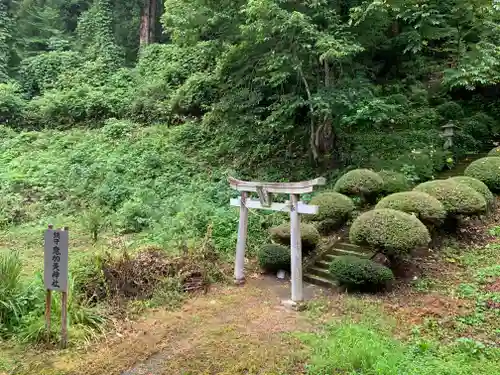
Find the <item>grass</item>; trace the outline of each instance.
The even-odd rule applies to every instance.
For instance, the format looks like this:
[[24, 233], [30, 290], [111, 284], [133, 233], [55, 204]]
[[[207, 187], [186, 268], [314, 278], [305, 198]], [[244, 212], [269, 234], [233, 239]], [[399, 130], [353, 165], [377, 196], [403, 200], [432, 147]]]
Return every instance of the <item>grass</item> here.
[[308, 334], [300, 336], [311, 349], [311, 355], [307, 368], [307, 374], [322, 375], [332, 374], [395, 375], [403, 374], [412, 375], [455, 375], [478, 374], [491, 375], [500, 374], [497, 361], [500, 360], [500, 351], [493, 349], [488, 349], [484, 346], [471, 340], [465, 340], [457, 341], [454, 345], [446, 346], [426, 341], [401, 342], [367, 323], [362, 324], [356, 323], [343, 322], [329, 325], [319, 334]]

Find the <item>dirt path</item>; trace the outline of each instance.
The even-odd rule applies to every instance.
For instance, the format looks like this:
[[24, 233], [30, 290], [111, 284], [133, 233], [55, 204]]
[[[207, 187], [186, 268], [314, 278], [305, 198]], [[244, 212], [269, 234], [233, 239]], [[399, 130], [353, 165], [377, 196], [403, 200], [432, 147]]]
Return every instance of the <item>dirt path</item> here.
[[[304, 314], [287, 310], [280, 303], [281, 299], [289, 297], [289, 286], [274, 279], [252, 280], [243, 287], [216, 286], [206, 295], [193, 298], [178, 312], [156, 311], [140, 321], [132, 323], [120, 337], [114, 337], [96, 350], [70, 358], [66, 357], [50, 364], [53, 369], [65, 374], [84, 375], [128, 375], [225, 374], [229, 375], [246, 374], [302, 374], [304, 354], [299, 341], [289, 333], [312, 330]], [[312, 286], [306, 286], [306, 295], [310, 298], [324, 293], [322, 289]]]

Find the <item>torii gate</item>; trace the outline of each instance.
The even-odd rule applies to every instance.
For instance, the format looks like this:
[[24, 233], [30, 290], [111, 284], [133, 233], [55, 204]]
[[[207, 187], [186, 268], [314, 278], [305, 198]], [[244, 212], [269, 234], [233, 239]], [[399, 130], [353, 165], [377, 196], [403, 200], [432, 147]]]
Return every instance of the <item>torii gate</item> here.
[[[244, 269], [245, 251], [247, 234], [248, 218], [248, 208], [263, 209], [290, 212], [291, 238], [291, 305], [295, 305], [303, 300], [302, 259], [300, 224], [300, 218], [299, 214], [317, 214], [319, 206], [308, 205], [298, 200], [301, 194], [313, 192], [314, 186], [326, 184], [326, 180], [322, 178], [302, 182], [284, 183], [242, 181], [229, 176], [230, 186], [241, 193], [241, 197], [230, 201], [231, 206], [235, 206], [240, 207], [240, 213], [234, 275], [236, 284], [241, 284], [245, 283]], [[272, 203], [272, 193], [290, 194], [290, 201], [283, 203]], [[260, 200], [248, 199], [248, 192], [256, 192]]]

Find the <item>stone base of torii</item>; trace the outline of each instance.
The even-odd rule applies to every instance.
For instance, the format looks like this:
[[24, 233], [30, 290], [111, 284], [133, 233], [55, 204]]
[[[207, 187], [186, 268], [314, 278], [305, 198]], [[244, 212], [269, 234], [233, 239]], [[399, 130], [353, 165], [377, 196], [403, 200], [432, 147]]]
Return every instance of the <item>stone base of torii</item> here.
[[[306, 204], [300, 201], [300, 194], [311, 193], [315, 186], [322, 185], [326, 182], [323, 177], [308, 181], [288, 183], [282, 183], [247, 181], [243, 181], [230, 177], [229, 182], [231, 187], [242, 193], [238, 199], [231, 199], [230, 205], [240, 207], [240, 213], [234, 275], [235, 283], [241, 285], [245, 283], [244, 268], [246, 243], [248, 223], [248, 209], [263, 209], [277, 211], [290, 212], [291, 238], [291, 299], [282, 302], [285, 306], [296, 309], [300, 308], [303, 298], [302, 259], [300, 224], [300, 214], [317, 214], [319, 207]], [[272, 203], [272, 194], [286, 194], [290, 195], [290, 200], [284, 203]], [[249, 193], [258, 193], [259, 200], [249, 198]]]

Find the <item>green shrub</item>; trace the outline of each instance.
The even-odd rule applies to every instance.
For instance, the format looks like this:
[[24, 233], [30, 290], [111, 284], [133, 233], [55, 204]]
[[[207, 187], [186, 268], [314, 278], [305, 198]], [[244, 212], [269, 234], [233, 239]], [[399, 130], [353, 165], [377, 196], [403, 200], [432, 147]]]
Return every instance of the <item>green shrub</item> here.
[[381, 192], [384, 186], [384, 181], [379, 175], [371, 170], [365, 169], [356, 169], [345, 174], [338, 179], [334, 187], [335, 191], [343, 194], [350, 195], [360, 196], [365, 199], [370, 200]]
[[328, 192], [324, 192], [316, 195], [311, 199], [310, 204], [319, 206], [319, 212], [315, 215], [305, 215], [305, 219], [308, 220], [318, 222], [318, 225], [321, 232], [327, 232], [332, 229], [334, 229], [345, 223], [351, 216], [355, 208], [353, 201], [348, 197], [342, 194], [330, 191]]
[[418, 247], [427, 245], [430, 241], [430, 236], [428, 230], [420, 220], [414, 216], [403, 212], [390, 209], [376, 209], [364, 213], [357, 218], [353, 223], [350, 229], [349, 237], [351, 242], [358, 245], [367, 245], [374, 248], [390, 257], [396, 258], [400, 257]]
[[385, 209], [387, 208], [402, 211], [411, 214], [415, 214], [424, 224], [439, 225], [446, 217], [446, 210], [439, 200], [432, 196], [426, 193], [414, 191], [395, 193], [384, 198], [376, 205], [375, 209]]
[[339, 256], [334, 258], [330, 265], [329, 270], [333, 277], [338, 281], [339, 285], [347, 287], [349, 289], [371, 291], [375, 291], [383, 289], [394, 279], [394, 275], [390, 269], [378, 263], [372, 261], [368, 259], [355, 256]]
[[382, 195], [387, 195], [400, 192], [410, 190], [410, 183], [407, 178], [404, 174], [392, 171], [387, 170], [383, 170], [376, 173], [382, 178], [384, 183], [382, 191]]
[[216, 90], [215, 85], [216, 81], [212, 75], [200, 72], [191, 75], [172, 95], [169, 101], [169, 105], [174, 113], [178, 115], [199, 117], [211, 108], [206, 103], [213, 103]]
[[461, 215], [469, 216], [474, 215], [479, 215], [486, 212], [486, 202], [482, 195], [472, 188], [467, 185], [456, 182], [448, 179], [449, 180], [438, 180], [425, 182], [417, 186], [414, 190], [426, 193], [438, 199], [443, 205], [446, 210], [448, 215], [452, 216]]
[[17, 195], [9, 194], [4, 194], [0, 199], [0, 227], [5, 227], [9, 225], [18, 225], [25, 221], [27, 221], [28, 217], [26, 209], [21, 196]]
[[291, 258], [290, 249], [284, 246], [280, 245], [273, 244], [269, 244], [261, 247], [260, 251], [258, 253], [258, 258], [259, 266], [265, 271], [271, 273], [275, 273], [281, 270], [290, 272], [291, 262]]
[[[318, 231], [314, 225], [305, 223], [300, 224], [301, 237], [302, 249], [305, 253], [314, 249], [318, 243], [320, 239], [320, 235]], [[270, 229], [271, 239], [275, 242], [279, 243], [283, 245], [290, 246], [291, 237], [290, 230], [290, 223], [285, 223]]]
[[491, 191], [489, 190], [488, 186], [481, 181], [475, 178], [466, 176], [456, 176], [449, 179], [462, 184], [468, 185], [482, 195], [486, 201], [487, 205], [491, 208], [494, 204], [495, 198]]
[[465, 169], [464, 174], [466, 176], [475, 178], [485, 183], [492, 192], [500, 192], [500, 158], [490, 156], [479, 159], [473, 162]]
[[453, 102], [450, 101], [442, 104], [437, 107], [437, 110], [440, 115], [446, 120], [459, 120], [463, 119], [465, 115], [463, 110], [461, 106], [457, 103]]
[[106, 221], [106, 216], [105, 212], [98, 207], [92, 207], [83, 213], [81, 219], [81, 223], [84, 230], [91, 236], [93, 243], [97, 242], [99, 234], [104, 228]]
[[149, 227], [153, 220], [153, 210], [148, 204], [139, 200], [127, 200], [117, 212], [116, 228], [122, 233], [137, 233]]
[[21, 96], [20, 89], [17, 85], [9, 83], [0, 83], [0, 124], [12, 126], [22, 126], [24, 119], [24, 110], [27, 103], [25, 99]]
[[130, 121], [126, 120], [118, 120], [114, 118], [109, 119], [105, 120], [104, 125], [101, 129], [101, 131], [105, 136], [107, 138], [111, 140], [115, 139], [114, 140], [129, 136], [137, 129], [137, 125]]
[[84, 61], [81, 53], [72, 51], [49, 51], [51, 52], [40, 53], [35, 56], [24, 59], [19, 70], [19, 80], [24, 91], [31, 97], [37, 96], [43, 93], [45, 90], [57, 87], [59, 78], [61, 74], [78, 70]]
[[489, 125], [490, 121], [487, 119], [488, 115], [481, 116], [475, 115], [464, 120], [463, 123], [462, 128], [465, 133], [471, 136], [475, 139], [485, 143], [489, 141], [491, 137], [491, 128]]
[[500, 146], [493, 148], [492, 150], [488, 152], [488, 156], [491, 157], [500, 157]]

